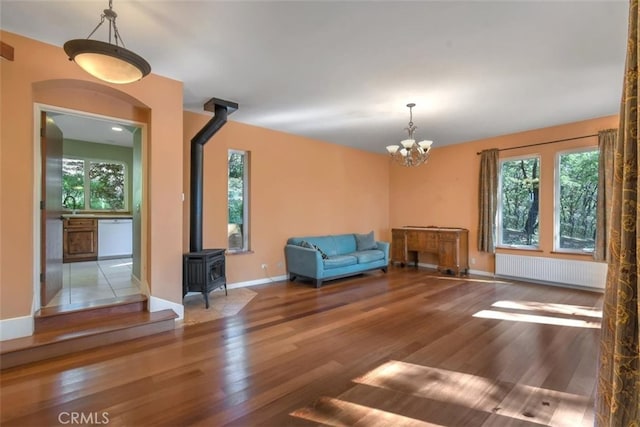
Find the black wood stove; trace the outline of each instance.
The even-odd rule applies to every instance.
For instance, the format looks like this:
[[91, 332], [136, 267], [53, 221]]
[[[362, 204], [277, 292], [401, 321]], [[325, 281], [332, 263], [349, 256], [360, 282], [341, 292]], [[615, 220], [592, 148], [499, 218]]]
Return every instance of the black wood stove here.
[[227, 296], [225, 268], [225, 249], [207, 249], [199, 252], [191, 252], [183, 256], [183, 296], [190, 292], [201, 292], [204, 298], [206, 308], [209, 308], [209, 302], [208, 295], [212, 290], [223, 287]]
[[191, 141], [190, 200], [190, 252], [183, 255], [183, 298], [189, 292], [202, 292], [206, 308], [209, 308], [209, 294], [212, 290], [223, 287], [227, 296], [225, 268], [225, 249], [202, 249], [203, 181], [203, 156], [204, 146], [209, 140], [227, 121], [227, 115], [238, 108], [238, 103], [212, 98], [204, 106], [205, 111], [214, 111], [214, 116], [194, 137]]

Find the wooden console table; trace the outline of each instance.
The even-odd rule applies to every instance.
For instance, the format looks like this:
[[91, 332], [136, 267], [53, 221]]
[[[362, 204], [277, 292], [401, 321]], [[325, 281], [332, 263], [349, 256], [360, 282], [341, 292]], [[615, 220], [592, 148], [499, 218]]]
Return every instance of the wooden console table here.
[[417, 266], [419, 252], [436, 254], [438, 258], [437, 268], [440, 272], [459, 275], [468, 273], [468, 230], [459, 228], [433, 227], [406, 227], [392, 229], [391, 263], [399, 263], [403, 266], [411, 262]]

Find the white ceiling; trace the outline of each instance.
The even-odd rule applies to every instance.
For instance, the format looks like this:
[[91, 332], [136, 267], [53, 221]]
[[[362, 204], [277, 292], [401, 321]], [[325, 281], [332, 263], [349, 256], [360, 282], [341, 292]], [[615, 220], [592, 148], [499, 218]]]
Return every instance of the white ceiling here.
[[[239, 108], [229, 119], [376, 152], [385, 152], [384, 147], [405, 137], [409, 102], [415, 102], [414, 121], [419, 139], [434, 139], [434, 147], [619, 113], [626, 46], [628, 1], [261, 1], [113, 0], [118, 26], [127, 48], [143, 56], [152, 65], [152, 72], [184, 82], [184, 108], [203, 112], [202, 106], [211, 96], [240, 103]], [[3, 29], [59, 46], [69, 39], [86, 37], [96, 25], [108, 0], [59, 0], [37, 1], [0, 0], [0, 24]], [[92, 38], [107, 41], [106, 29], [102, 28]]]
[[61, 130], [65, 139], [71, 139], [88, 142], [132, 147], [135, 127], [124, 123], [94, 117], [71, 114], [55, 113], [48, 112], [48, 114], [54, 121]]

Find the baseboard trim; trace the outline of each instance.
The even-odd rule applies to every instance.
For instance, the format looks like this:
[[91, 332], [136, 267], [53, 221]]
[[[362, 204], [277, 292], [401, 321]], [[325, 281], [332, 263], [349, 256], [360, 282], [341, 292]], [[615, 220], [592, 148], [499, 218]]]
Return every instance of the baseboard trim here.
[[34, 320], [33, 316], [23, 316], [21, 317], [0, 320], [0, 341], [2, 341], [25, 337], [33, 335], [34, 329]]
[[[479, 270], [477, 270], [469, 269], [468, 273], [470, 274], [483, 276], [490, 277], [495, 277], [495, 273]], [[434, 264], [418, 263], [418, 266], [421, 267], [437, 270], [437, 265]]]
[[494, 278], [495, 277], [495, 273], [479, 270], [469, 269], [469, 274], [477, 275]]
[[286, 275], [277, 276], [247, 281], [242, 282], [228, 283], [226, 288], [231, 289], [240, 288], [253, 286], [272, 283], [286, 281], [288, 277]]
[[175, 319], [176, 321], [183, 320], [184, 316], [184, 306], [167, 300], [152, 296], [149, 296], [149, 311], [154, 312], [163, 310], [168, 309], [172, 309], [179, 317]]

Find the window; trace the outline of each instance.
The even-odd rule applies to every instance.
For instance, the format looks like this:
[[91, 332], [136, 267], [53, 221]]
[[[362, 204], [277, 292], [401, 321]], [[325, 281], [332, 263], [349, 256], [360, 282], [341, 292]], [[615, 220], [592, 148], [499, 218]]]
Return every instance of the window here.
[[498, 216], [498, 245], [538, 248], [539, 243], [539, 205], [540, 159], [537, 155], [519, 158], [503, 159], [500, 163], [500, 174]]
[[63, 186], [62, 197], [63, 207], [72, 210], [103, 210], [114, 211], [127, 209], [126, 174], [126, 164], [115, 161], [63, 158]]
[[63, 189], [62, 193], [63, 201], [63, 207], [73, 210], [80, 209], [84, 209], [85, 205], [84, 200], [84, 185], [85, 181], [84, 172], [84, 160], [74, 159], [63, 159]]
[[248, 195], [249, 181], [249, 153], [245, 151], [229, 150], [228, 155], [228, 249], [231, 251], [249, 251], [249, 199]]
[[598, 186], [598, 151], [593, 149], [585, 149], [559, 153], [556, 156], [555, 209], [555, 249], [565, 251], [593, 252], [595, 244], [597, 192]]

